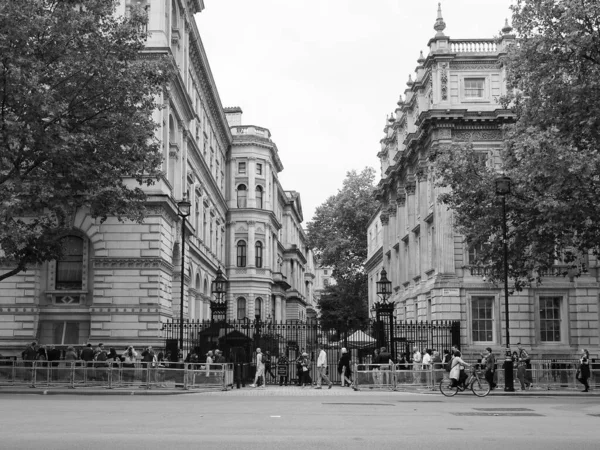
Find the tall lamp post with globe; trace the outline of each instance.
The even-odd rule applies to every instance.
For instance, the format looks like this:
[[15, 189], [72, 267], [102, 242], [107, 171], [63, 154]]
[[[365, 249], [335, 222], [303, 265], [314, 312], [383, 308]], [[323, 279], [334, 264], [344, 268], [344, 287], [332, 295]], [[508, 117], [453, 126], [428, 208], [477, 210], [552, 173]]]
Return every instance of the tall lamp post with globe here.
[[506, 203], [506, 196], [511, 193], [511, 179], [506, 176], [502, 176], [495, 179], [495, 185], [496, 195], [501, 196], [502, 200], [503, 228], [503, 266], [504, 278], [505, 310], [506, 346], [506, 356], [504, 364], [505, 376], [505, 391], [514, 391], [514, 381], [513, 362], [510, 347], [510, 335], [509, 304], [508, 275], [508, 255], [507, 232]]
[[181, 352], [183, 357], [183, 343], [184, 311], [184, 296], [185, 274], [185, 237], [186, 219], [190, 214], [191, 204], [187, 199], [187, 194], [184, 194], [183, 199], [177, 203], [178, 210], [177, 212], [180, 217], [182, 217], [181, 244], [181, 265], [180, 304], [179, 327], [179, 352]]
[[395, 302], [388, 302], [388, 298], [392, 295], [392, 282], [387, 279], [387, 272], [383, 268], [380, 275], [380, 280], [376, 282], [376, 293], [382, 300], [374, 304], [378, 340], [377, 345], [380, 347], [387, 347], [395, 359], [394, 324], [394, 316]]

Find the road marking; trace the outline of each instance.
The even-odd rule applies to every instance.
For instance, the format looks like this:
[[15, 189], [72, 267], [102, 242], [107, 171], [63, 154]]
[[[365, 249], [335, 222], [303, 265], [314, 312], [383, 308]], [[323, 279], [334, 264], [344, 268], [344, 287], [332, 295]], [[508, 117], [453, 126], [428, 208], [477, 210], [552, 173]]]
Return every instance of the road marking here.
[[273, 418], [281, 418], [281, 416], [279, 415], [273, 415], [269, 417]]

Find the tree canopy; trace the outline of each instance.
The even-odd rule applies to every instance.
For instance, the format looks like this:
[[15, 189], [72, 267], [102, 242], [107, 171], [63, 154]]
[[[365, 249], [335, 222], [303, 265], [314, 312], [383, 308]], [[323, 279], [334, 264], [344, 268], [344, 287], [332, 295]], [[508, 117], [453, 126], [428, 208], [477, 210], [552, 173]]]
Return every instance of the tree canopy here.
[[116, 17], [115, 10], [118, 0], [11, 0], [0, 4], [0, 266], [15, 268], [0, 275], [0, 281], [33, 265], [59, 257], [62, 250], [60, 239], [71, 230], [73, 215], [78, 208], [85, 208], [95, 218], [103, 222], [108, 216], [139, 221], [143, 220], [145, 195], [140, 186], [152, 184], [159, 175], [162, 160], [160, 144], [155, 137], [156, 124], [151, 116], [159, 106], [156, 101], [172, 76], [172, 64], [165, 58], [140, 58], [146, 39], [145, 27], [147, 19], [144, 10], [134, 9], [129, 17]]
[[440, 186], [450, 188], [439, 199], [455, 211], [455, 223], [472, 247], [478, 248], [478, 262], [489, 266], [491, 279], [497, 279], [502, 273], [502, 221], [500, 198], [495, 195], [494, 181], [499, 169], [512, 179], [512, 193], [506, 196], [506, 207], [508, 219], [509, 271], [517, 290], [537, 279], [557, 261], [578, 270], [586, 270], [584, 255], [589, 251], [597, 254], [600, 247], [600, 154], [600, 4], [593, 0], [518, 0], [513, 7], [513, 25], [517, 34], [517, 42], [510, 49], [506, 59], [510, 95], [502, 99], [502, 104], [515, 112], [515, 123], [505, 127], [505, 144], [498, 163], [484, 166], [476, 156], [472, 145], [452, 145], [432, 155]]
[[307, 224], [308, 244], [312, 247], [320, 265], [333, 268], [332, 275], [337, 284], [327, 288], [319, 303], [322, 324], [328, 328], [344, 329], [351, 319], [354, 325], [362, 324], [368, 319], [367, 304], [367, 278], [364, 268], [367, 258], [367, 225], [378, 207], [373, 196], [374, 189], [375, 169], [368, 167], [358, 174], [355, 170], [348, 172], [342, 188], [316, 209], [314, 219]]

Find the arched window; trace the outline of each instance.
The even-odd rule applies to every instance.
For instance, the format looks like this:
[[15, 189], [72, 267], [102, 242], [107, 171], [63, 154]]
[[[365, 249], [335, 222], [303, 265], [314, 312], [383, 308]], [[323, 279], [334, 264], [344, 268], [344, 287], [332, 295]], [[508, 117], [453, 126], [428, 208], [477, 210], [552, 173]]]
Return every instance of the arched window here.
[[237, 207], [240, 208], [246, 208], [247, 202], [247, 193], [246, 186], [242, 184], [238, 186], [237, 191]]
[[201, 280], [199, 274], [196, 274], [195, 285], [195, 289], [199, 292], [200, 292], [201, 286]]
[[176, 143], [177, 127], [177, 126], [174, 121], [172, 116], [170, 114], [169, 119], [169, 142], [172, 143]]
[[204, 295], [208, 296], [207, 295], [209, 294], [208, 289], [208, 281], [205, 277], [204, 283], [204, 287], [203, 291]]
[[67, 236], [61, 239], [63, 250], [62, 258], [56, 261], [56, 279], [55, 285], [56, 289], [70, 289], [81, 290], [83, 281], [83, 260], [84, 244], [83, 239], [77, 236]]
[[237, 247], [237, 267], [246, 267], [246, 242], [242, 240], [238, 242]]
[[262, 307], [262, 299], [260, 298], [256, 298], [255, 301], [255, 317], [259, 318], [261, 317]]
[[256, 268], [262, 268], [263, 264], [263, 247], [261, 242], [256, 242], [255, 247], [255, 264]]
[[176, 3], [178, 3], [174, 0], [172, 2], [171, 22], [172, 28], [177, 29], [178, 27], [178, 12]]
[[242, 297], [241, 297], [237, 299], [237, 318], [238, 320], [242, 320], [246, 318], [246, 299]]
[[261, 186], [257, 186], [256, 189], [256, 208], [263, 209], [263, 189]]

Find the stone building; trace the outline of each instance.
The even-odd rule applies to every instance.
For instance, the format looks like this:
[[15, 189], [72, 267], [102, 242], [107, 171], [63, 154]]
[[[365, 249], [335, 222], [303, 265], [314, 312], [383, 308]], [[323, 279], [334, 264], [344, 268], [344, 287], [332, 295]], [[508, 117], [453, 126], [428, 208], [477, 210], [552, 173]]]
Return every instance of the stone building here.
[[[411, 321], [442, 320], [461, 320], [461, 343], [468, 351], [477, 352], [488, 346], [498, 349], [506, 344], [503, 290], [487, 283], [481, 269], [472, 264], [475, 250], [469, 250], [463, 237], [453, 229], [453, 212], [436, 201], [439, 192], [429, 170], [428, 154], [436, 148], [453, 141], [470, 142], [487, 164], [498, 163], [498, 150], [502, 145], [502, 125], [513, 120], [511, 112], [502, 109], [497, 99], [506, 92], [505, 71], [502, 61], [507, 45], [515, 39], [510, 26], [506, 24], [499, 39], [452, 39], [444, 34], [445, 24], [440, 9], [434, 27], [437, 33], [428, 43], [429, 54], [418, 57], [415, 78], [410, 77], [394, 115], [387, 120], [379, 154], [382, 175], [377, 191], [380, 208], [369, 226], [369, 259], [367, 263], [369, 274], [369, 304], [377, 300], [375, 284], [383, 267], [392, 283], [397, 319]], [[511, 344], [521, 342], [538, 357], [572, 357], [578, 348], [588, 348], [596, 354], [600, 338], [598, 308], [599, 298], [597, 262], [590, 257], [589, 271], [577, 278], [545, 276], [541, 285], [510, 295], [509, 306]], [[380, 226], [382, 239], [378, 240]]]
[[[148, 215], [143, 224], [123, 223], [111, 218], [101, 224], [82, 209], [72, 217], [72, 233], [64, 238], [67, 251], [62, 259], [36, 267], [0, 282], [0, 354], [15, 353], [34, 339], [43, 344], [81, 344], [91, 340], [120, 348], [128, 344], [163, 346], [164, 342], [161, 328], [167, 320], [178, 317], [183, 302], [185, 319], [205, 320], [210, 318], [211, 283], [220, 267], [231, 282], [226, 298], [229, 318], [262, 316], [283, 319], [304, 319], [312, 302], [313, 254], [307, 247], [301, 225], [303, 218], [299, 192], [284, 190], [276, 176], [283, 168], [269, 131], [263, 128], [241, 125], [241, 109], [223, 109], [194, 17], [204, 9], [203, 0], [126, 0], [120, 6], [117, 14], [126, 14], [133, 3], [147, 7], [150, 37], [141, 57], [170, 56], [180, 71], [160, 100], [165, 107], [155, 112], [155, 121], [160, 125], [155, 135], [162, 142], [164, 176], [153, 186], [146, 189], [148, 197]], [[176, 203], [185, 197], [191, 202], [191, 212], [186, 221], [185, 244], [185, 267], [181, 268], [182, 222]], [[180, 291], [182, 276], [184, 281], [184, 297], [182, 302]]]

